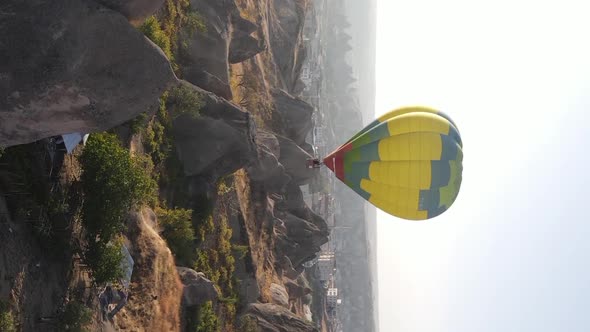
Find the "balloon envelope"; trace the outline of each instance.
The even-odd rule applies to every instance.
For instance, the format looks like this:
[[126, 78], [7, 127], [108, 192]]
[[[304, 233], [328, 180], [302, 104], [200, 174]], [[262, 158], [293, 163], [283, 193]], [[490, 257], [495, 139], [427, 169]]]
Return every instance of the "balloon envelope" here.
[[338, 178], [368, 201], [383, 211], [400, 218], [412, 220], [423, 220], [436, 217], [448, 209], [454, 202], [458, 194], [462, 179], [462, 161], [463, 157], [461, 137], [455, 124], [446, 114], [427, 107], [404, 107], [390, 112], [378, 118], [325, 158], [323, 163], [334, 172]]

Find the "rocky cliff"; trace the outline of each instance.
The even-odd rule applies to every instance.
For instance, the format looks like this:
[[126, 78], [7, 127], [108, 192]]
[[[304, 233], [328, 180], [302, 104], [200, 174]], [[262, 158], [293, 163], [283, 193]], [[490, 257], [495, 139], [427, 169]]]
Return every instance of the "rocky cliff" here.
[[[185, 176], [182, 181], [193, 190], [191, 198], [219, 196], [218, 180], [241, 169], [251, 187], [250, 196], [235, 204], [230, 200], [221, 200], [215, 208], [229, 210], [241, 206], [238, 212], [244, 219], [233, 228], [245, 227], [255, 272], [236, 264], [246, 282], [238, 287], [249, 305], [244, 314], [256, 320], [263, 331], [317, 331], [294, 304], [307, 294], [304, 287], [294, 283], [303, 270], [302, 263], [312, 258], [327, 240], [328, 234], [326, 223], [305, 205], [299, 186], [310, 182], [318, 174], [305, 166], [312, 150], [305, 139], [311, 129], [313, 108], [292, 94], [300, 70], [302, 58], [301, 33], [306, 1], [292, 0], [271, 0], [258, 17], [244, 14], [243, 1], [223, 0], [190, 0], [190, 9], [199, 13], [207, 29], [191, 32], [179, 30], [179, 48], [174, 69], [164, 52], [137, 29], [145, 18], [162, 10], [163, 0], [7, 0], [0, 3], [0, 32], [4, 37], [0, 43], [0, 147], [30, 143], [60, 134], [101, 132], [122, 125], [144, 113], [151, 115], [164, 106], [171, 119], [169, 128], [174, 149]], [[148, 208], [132, 214], [125, 234], [130, 242], [129, 249], [135, 261], [131, 290], [132, 299], [116, 318], [119, 329], [177, 331], [182, 327], [181, 301], [187, 306], [201, 305], [206, 298], [216, 302], [220, 295], [209, 279], [197, 271], [175, 266], [172, 254], [156, 230], [155, 214]], [[245, 108], [232, 100], [234, 93], [231, 88], [232, 70], [244, 63], [249, 64], [241, 70], [259, 70], [261, 94], [270, 98], [262, 102], [281, 120], [283, 130], [257, 123], [254, 118], [260, 110], [255, 107]], [[199, 109], [186, 113], [172, 97], [160, 106], [163, 93], [181, 86], [200, 99]], [[133, 153], [142, 153], [143, 148], [135, 144]], [[273, 58], [272, 62], [262, 61], [263, 57]]]
[[0, 3], [0, 10], [3, 14], [0, 29], [3, 40], [0, 44], [0, 145], [7, 146], [32, 142], [49, 136], [76, 132], [87, 133], [106, 130], [122, 123], [155, 106], [159, 97], [176, 79], [168, 61], [161, 50], [134, 28], [122, 14], [89, 0], [22, 1], [8, 0]]

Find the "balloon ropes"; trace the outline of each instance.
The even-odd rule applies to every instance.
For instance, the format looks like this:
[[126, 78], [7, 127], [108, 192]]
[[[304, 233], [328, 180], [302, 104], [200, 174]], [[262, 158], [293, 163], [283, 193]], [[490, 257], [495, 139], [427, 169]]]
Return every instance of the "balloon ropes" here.
[[454, 202], [458, 195], [462, 179], [462, 141], [457, 127], [450, 117], [439, 111], [425, 107], [405, 107], [390, 112], [380, 117], [367, 126], [325, 158], [321, 164], [316, 160], [310, 166], [316, 168], [323, 164], [335, 173], [336, 177], [369, 202], [386, 213], [403, 219], [414, 220], [424, 220], [433, 218], [445, 212]]

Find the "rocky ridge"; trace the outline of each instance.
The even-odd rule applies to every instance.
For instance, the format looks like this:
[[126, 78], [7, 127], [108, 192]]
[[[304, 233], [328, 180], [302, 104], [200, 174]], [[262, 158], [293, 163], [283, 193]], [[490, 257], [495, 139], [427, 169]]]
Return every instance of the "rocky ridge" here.
[[[243, 18], [234, 0], [192, 0], [191, 7], [202, 15], [207, 27], [206, 31], [180, 36], [187, 44], [178, 62], [182, 80], [178, 79], [163, 51], [133, 27], [160, 8], [162, 0], [138, 0], [126, 2], [113, 0], [93, 0], [21, 1], [9, 0], [0, 4], [0, 12], [9, 13], [0, 28], [7, 42], [0, 45], [0, 147], [33, 142], [44, 138], [73, 132], [90, 133], [103, 131], [121, 124], [146, 111], [155, 112], [159, 98], [165, 90], [182, 84], [203, 97], [204, 103], [200, 116], [181, 115], [173, 120], [173, 132], [178, 155], [187, 177], [198, 178], [207, 183], [214, 183], [221, 177], [243, 168], [264, 197], [262, 209], [270, 223], [270, 246], [273, 268], [280, 279], [285, 278], [288, 287], [278, 284], [274, 287], [280, 307], [266, 303], [251, 304], [246, 312], [257, 320], [264, 331], [316, 331], [309, 323], [289, 310], [289, 302], [300, 289], [290, 283], [300, 275], [303, 263], [315, 255], [328, 236], [326, 223], [305, 205], [299, 185], [309, 183], [316, 173], [306, 168], [306, 159], [311, 158], [305, 138], [312, 128], [311, 119], [313, 108], [293, 95], [303, 54], [300, 42], [304, 6], [297, 0], [276, 0], [270, 2], [271, 13], [268, 17], [270, 36], [259, 37], [256, 23]], [[275, 134], [268, 128], [257, 128], [248, 111], [232, 102], [230, 65], [250, 60], [264, 52], [271, 52], [283, 85], [269, 90], [275, 110], [282, 120], [284, 131]], [[217, 296], [206, 279], [195, 271], [180, 268], [171, 272], [175, 293], [180, 292], [185, 303], [192, 304], [196, 293], [213, 299]], [[161, 244], [162, 239], [137, 216], [132, 221], [130, 237], [135, 243], [146, 238]], [[138, 254], [139, 266], [147, 268], [163, 257], [169, 257], [169, 250]], [[181, 323], [168, 306], [154, 309], [166, 316], [164, 330], [177, 330]], [[121, 317], [121, 326], [141, 312], [131, 306]], [[142, 262], [140, 257], [153, 257], [154, 262]], [[147, 243], [133, 250], [149, 250]], [[144, 327], [155, 327], [158, 322], [154, 320]]]

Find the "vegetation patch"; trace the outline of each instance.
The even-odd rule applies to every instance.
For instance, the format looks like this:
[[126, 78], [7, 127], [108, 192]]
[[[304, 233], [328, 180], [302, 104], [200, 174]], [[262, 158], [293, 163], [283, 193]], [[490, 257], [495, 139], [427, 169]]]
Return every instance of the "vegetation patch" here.
[[16, 332], [15, 320], [13, 315], [10, 309], [10, 307], [7, 302], [1, 301], [0, 302], [0, 331], [5, 332]]
[[88, 327], [92, 320], [92, 311], [87, 307], [80, 303], [76, 301], [70, 301], [66, 306], [64, 311], [60, 315], [58, 321], [58, 331], [85, 332], [89, 332], [90, 330]]
[[183, 84], [178, 86], [171, 89], [168, 96], [167, 100], [167, 104], [172, 106], [173, 112], [173, 119], [183, 114], [187, 114], [193, 118], [197, 118], [200, 116], [200, 112], [204, 105], [203, 96], [199, 93], [188, 86]]
[[118, 280], [121, 272], [119, 265], [122, 257], [121, 250], [121, 240], [118, 236], [123, 229], [125, 220], [129, 211], [136, 205], [154, 202], [156, 186], [155, 182], [150, 175], [150, 170], [145, 168], [149, 162], [144, 158], [133, 156], [127, 150], [123, 148], [115, 135], [101, 132], [90, 137], [82, 154], [79, 158], [82, 170], [81, 181], [84, 197], [81, 211], [82, 223], [86, 231], [87, 246], [84, 257], [92, 271], [95, 282], [99, 283]]
[[91, 269], [94, 282], [99, 285], [110, 282], [115, 282], [119, 280], [123, 277], [123, 272], [121, 268], [121, 262], [124, 257], [121, 250], [123, 241], [121, 237], [118, 237], [108, 242], [98, 241], [89, 243], [84, 256], [86, 262]]
[[97, 238], [103, 242], [107, 242], [122, 230], [127, 213], [136, 204], [145, 203], [153, 200], [155, 193], [156, 184], [142, 165], [145, 161], [130, 154], [128, 150], [124, 149], [115, 135], [106, 133], [99, 133], [91, 136], [88, 140], [85, 148], [79, 159], [82, 169], [81, 182], [84, 193], [84, 202], [82, 208], [82, 221], [91, 238]]
[[195, 234], [192, 223], [192, 211], [185, 209], [172, 209], [168, 210], [159, 208], [156, 212], [163, 236], [176, 259], [176, 264], [180, 266], [192, 266], [196, 259], [196, 255]]
[[211, 301], [207, 301], [203, 305], [192, 308], [189, 308], [189, 312], [187, 314], [187, 332], [219, 332], [221, 327], [220, 320], [215, 312], [213, 304]]
[[202, 97], [199, 93], [187, 86], [182, 85], [171, 89], [163, 94], [160, 99], [158, 111], [140, 130], [143, 147], [152, 160], [154, 169], [151, 177], [158, 182], [160, 203], [163, 206], [188, 208], [191, 204], [183, 166], [177, 155], [172, 129], [172, 122], [174, 118], [182, 114], [189, 114], [192, 118], [200, 117], [200, 111], [204, 104]]
[[174, 70], [178, 71], [178, 66], [176, 62], [178, 50], [180, 45], [179, 40], [180, 32], [184, 32], [191, 36], [197, 31], [206, 31], [207, 27], [201, 15], [197, 12], [191, 9], [189, 0], [166, 0], [165, 4], [159, 12], [145, 20], [139, 28], [146, 36], [162, 49], [170, 61]]
[[[213, 234], [211, 247], [198, 250], [194, 269], [204, 273], [221, 291], [220, 307], [225, 314], [224, 321], [227, 325], [232, 326], [235, 319], [236, 309], [235, 305], [238, 301], [237, 286], [237, 281], [234, 275], [235, 267], [235, 259], [233, 255], [231, 242], [232, 232], [225, 217], [220, 217], [220, 223], [216, 225], [213, 233], [206, 232], [200, 229], [200, 234]], [[208, 228], [209, 223], [206, 223], [202, 226]]]
[[140, 31], [141, 31], [151, 40], [157, 45], [161, 48], [165, 55], [166, 55], [171, 62], [174, 58], [171, 49], [171, 36], [167, 35], [162, 29], [159, 20], [154, 16], [149, 16], [140, 27]]

